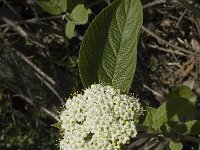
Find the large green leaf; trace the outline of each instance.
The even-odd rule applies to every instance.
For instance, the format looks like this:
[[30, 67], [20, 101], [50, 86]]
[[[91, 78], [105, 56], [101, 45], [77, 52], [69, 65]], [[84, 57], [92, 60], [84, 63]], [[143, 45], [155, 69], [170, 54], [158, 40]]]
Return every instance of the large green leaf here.
[[85, 35], [80, 51], [80, 60], [79, 65], [81, 77], [84, 86], [86, 87], [94, 83], [99, 83], [112, 85], [114, 87], [119, 89], [123, 92], [128, 92], [130, 88], [135, 70], [136, 65], [137, 45], [139, 35], [142, 22], [142, 8], [140, 0], [117, 0], [102, 11], [93, 21], [89, 27]]
[[67, 0], [36, 0], [37, 3], [46, 11], [53, 14], [57, 15], [62, 13], [66, 11], [67, 9]]
[[193, 104], [190, 100], [189, 100], [185, 98], [181, 97], [172, 97], [168, 99], [167, 98], [166, 104], [166, 108], [168, 119], [172, 118], [173, 116], [178, 115], [179, 118], [182, 117], [186, 116], [194, 112], [195, 108], [194, 102]]
[[146, 111], [147, 114], [145, 120], [143, 124], [146, 126], [150, 126], [149, 130], [150, 129], [154, 129], [159, 130], [166, 125], [171, 127], [174, 128], [175, 132], [179, 133], [183, 133], [187, 134], [188, 133], [193, 134], [200, 131], [198, 128], [200, 123], [198, 122], [191, 121], [184, 124], [177, 124], [180, 118], [187, 116], [194, 112], [195, 110], [196, 95], [187, 87], [185, 86], [179, 86], [167, 96], [166, 101], [160, 106], [156, 109], [155, 108], [147, 107]]
[[172, 123], [178, 121], [178, 118], [188, 115], [194, 111], [195, 110], [195, 106], [192, 102], [185, 98], [181, 97], [172, 97], [168, 98], [166, 102], [165, 102], [160, 106], [156, 109], [155, 108], [147, 107], [147, 114], [144, 123], [144, 125], [153, 127], [153, 129], [157, 129], [159, 130], [161, 126], [165, 125], [167, 123]]

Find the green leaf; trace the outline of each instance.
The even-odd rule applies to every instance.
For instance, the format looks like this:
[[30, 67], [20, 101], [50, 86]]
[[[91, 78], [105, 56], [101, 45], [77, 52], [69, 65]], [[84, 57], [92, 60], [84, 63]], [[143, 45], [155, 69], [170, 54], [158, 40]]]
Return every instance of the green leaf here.
[[183, 146], [181, 142], [176, 141], [172, 140], [170, 140], [169, 147], [171, 150], [182, 150]]
[[194, 111], [195, 107], [195, 105], [188, 100], [188, 99], [180, 97], [172, 97], [170, 98], [160, 106], [156, 109], [147, 109], [147, 116], [144, 123], [145, 123], [147, 126], [149, 122], [150, 124], [148, 125], [155, 127], [153, 128], [158, 129], [163, 125], [167, 123], [175, 124], [178, 119], [179, 118], [189, 114]]
[[148, 131], [152, 132], [150, 131], [155, 130], [156, 127], [154, 126], [155, 122], [154, 121], [154, 117], [153, 117], [157, 109], [152, 107], [147, 106], [146, 109], [146, 116], [144, 121], [143, 124], [144, 125], [148, 127]]
[[67, 0], [36, 0], [36, 1], [40, 6], [41, 7], [46, 11], [52, 14], [57, 15], [62, 13], [66, 11], [67, 9]]
[[165, 124], [168, 120], [166, 106], [166, 102], [165, 102], [160, 106], [158, 107], [153, 115], [154, 128], [155, 127], [157, 127], [158, 128]]
[[167, 96], [166, 101], [163, 105], [165, 105], [166, 108], [168, 121], [172, 120], [174, 121], [178, 121], [178, 118], [186, 116], [194, 112], [195, 108], [196, 96], [189, 87], [185, 86], [179, 86], [174, 90]]
[[[161, 129], [162, 126], [167, 124], [168, 126], [172, 127], [176, 126], [177, 123], [180, 117], [186, 116], [194, 112], [195, 110], [195, 106], [196, 96], [188, 87], [184, 86], [180, 86], [177, 88], [168, 95], [165, 102], [160, 106], [156, 109], [147, 109], [147, 115], [144, 123], [147, 125], [153, 126], [156, 129]], [[179, 132], [183, 132], [183, 133], [187, 131], [187, 127], [179, 124], [180, 130]], [[196, 127], [198, 124], [199, 123], [196, 123]], [[178, 129], [174, 129], [177, 130], [178, 133]]]
[[200, 133], [200, 121], [194, 120], [190, 121], [188, 121], [183, 124], [178, 124], [174, 129], [177, 134], [186, 135], [195, 135]]
[[74, 35], [75, 23], [69, 22], [66, 24], [65, 31], [65, 33], [67, 37], [67, 38], [71, 39]]
[[72, 22], [79, 25], [80, 24], [85, 24], [87, 23], [89, 14], [90, 14], [92, 13], [90, 9], [86, 9], [83, 4], [80, 4], [76, 6], [73, 10], [71, 14], [67, 13], [66, 12], [65, 18], [68, 22]]
[[77, 20], [75, 20], [71, 14], [67, 12], [66, 13], [64, 16], [65, 19], [69, 22], [75, 23]]
[[195, 108], [195, 104], [193, 103], [188, 99], [181, 97], [170, 97], [172, 98], [168, 98], [166, 102], [166, 107], [167, 115], [168, 119], [169, 119], [176, 115], [180, 118], [181, 117], [186, 116], [192, 113], [193, 111], [194, 113]]
[[79, 24], [83, 24], [87, 23], [88, 19], [88, 15], [91, 14], [91, 10], [90, 9], [86, 9], [83, 4], [80, 4], [76, 6], [73, 10], [71, 14], [71, 15], [74, 19], [75, 20], [77, 21], [74, 23]]
[[173, 97], [169, 99], [160, 106], [158, 108], [153, 115], [153, 122], [155, 123], [154, 126], [158, 127], [163, 125], [171, 121], [178, 121], [178, 116], [179, 118], [189, 114], [194, 111], [195, 107], [189, 100], [181, 97]]
[[111, 85], [116, 88], [121, 90], [121, 92], [128, 92], [130, 88], [134, 74], [136, 65], [137, 45], [139, 35], [142, 22], [142, 8], [140, 0], [117, 0], [102, 11], [93, 21], [89, 27], [85, 35], [80, 51], [80, 60], [79, 65], [82, 83], [86, 87], [92, 84], [97, 83], [101, 83], [107, 85]]
[[[167, 112], [166, 107], [166, 102], [164, 103], [159, 107], [157, 109], [153, 108], [149, 109], [149, 108], [148, 106], [147, 113], [147, 118], [145, 120], [145, 124], [146, 122], [147, 126], [150, 126], [150, 128], [153, 128], [157, 130], [160, 130], [160, 127], [166, 123], [168, 122]], [[148, 123], [149, 123], [151, 124], [148, 125]]]
[[169, 99], [173, 97], [180, 97], [185, 98], [192, 102], [192, 103], [196, 103], [197, 97], [190, 88], [184, 85], [178, 87], [170, 93], [167, 97], [167, 99]]

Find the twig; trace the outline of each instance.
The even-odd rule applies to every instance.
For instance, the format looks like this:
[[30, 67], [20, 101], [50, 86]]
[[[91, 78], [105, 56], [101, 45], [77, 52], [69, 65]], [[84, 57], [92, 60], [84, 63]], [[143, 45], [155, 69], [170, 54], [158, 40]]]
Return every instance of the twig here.
[[[143, 85], [143, 87], [152, 92], [155, 96], [158, 96], [162, 98], [164, 97], [157, 92], [146, 85]], [[163, 102], [158, 101], [161, 103]]]
[[24, 55], [20, 52], [14, 49], [14, 48], [10, 48], [12, 49], [12, 52], [13, 50], [18, 57], [19, 57], [25, 62], [32, 68], [41, 76], [43, 77], [41, 78], [43, 78], [49, 82], [53, 85], [57, 84], [56, 83], [52, 78], [45, 73], [33, 63]]
[[[24, 95], [20, 94], [16, 94], [12, 96], [15, 97], [19, 97], [25, 101], [30, 105], [35, 107], [35, 106], [32, 100], [28, 97]], [[42, 106], [40, 106], [40, 109], [44, 112], [50, 116], [54, 119], [58, 121], [59, 121], [59, 117], [55, 114], [49, 110]]]
[[144, 145], [144, 143], [149, 139], [147, 138], [141, 138], [131, 143], [128, 147], [129, 149], [133, 149], [135, 147], [139, 147], [140, 145]]
[[179, 22], [177, 22], [175, 27], [178, 27], [180, 23], [187, 11], [187, 10], [186, 8], [180, 17], [178, 21]]
[[111, 4], [110, 0], [105, 0], [105, 1], [109, 6]]
[[[17, 25], [24, 24], [29, 24], [36, 23], [46, 20], [59, 19], [63, 17], [63, 15], [58, 15], [60, 16], [52, 16], [41, 18], [34, 18], [22, 21], [18, 21], [12, 22]], [[4, 28], [5, 27], [10, 26], [10, 25], [6, 23], [7, 24], [4, 24], [0, 25], [0, 28]]]
[[27, 96], [20, 94], [16, 94], [11, 97], [18, 97], [22, 99], [28, 103], [30, 105], [34, 107], [35, 107], [35, 105], [33, 101], [29, 98]]
[[[63, 89], [61, 85], [61, 81], [59, 79], [58, 73], [56, 68], [51, 58], [51, 54], [49, 50], [49, 46], [47, 44], [46, 47], [46, 55], [50, 65], [52, 72], [52, 73], [57, 84], [56, 85], [57, 92], [58, 90], [59, 92], [62, 96], [63, 97], [65, 95]], [[60, 101], [61, 99], [61, 95], [60, 97], [58, 93], [57, 96], [58, 94]], [[62, 101], [61, 101], [62, 103], [64, 102]]]
[[149, 47], [153, 48], [157, 50], [163, 51], [169, 53], [179, 55], [179, 56], [183, 56], [188, 57], [188, 55], [186, 55], [186, 54], [181, 52], [177, 50], [167, 49], [169, 48], [158, 47], [160, 46], [150, 44]]
[[[3, 1], [12, 12], [17, 16], [19, 20], [23, 20], [23, 17], [22, 19], [21, 15], [18, 14], [16, 10], [15, 12], [15, 9], [5, 0], [3, 0]], [[29, 27], [25, 25], [26, 28], [29, 29]]]
[[9, 19], [5, 17], [0, 18], [5, 22], [16, 30], [22, 37], [27, 38], [28, 36], [28, 35], [21, 27], [17, 25]]
[[53, 118], [57, 121], [59, 121], [59, 117], [55, 114], [44, 107], [42, 105], [41, 109], [47, 114]]
[[192, 11], [195, 16], [200, 18], [200, 10], [194, 6], [194, 5], [189, 3], [188, 0], [187, 1], [185, 0], [178, 0], [185, 8], [191, 11]]
[[161, 143], [157, 146], [155, 150], [161, 150], [166, 149], [166, 148], [169, 144], [169, 139], [166, 139], [166, 141]]
[[143, 9], [144, 9], [157, 5], [161, 4], [166, 3], [166, 0], [156, 0], [154, 1], [143, 5]]
[[13, 113], [13, 108], [10, 95], [8, 94], [7, 93], [7, 97], [10, 103], [10, 107], [12, 114], [11, 112], [11, 116], [13, 121], [14, 126], [16, 124], [15, 117]]
[[53, 87], [53, 86], [49, 84], [49, 83], [44, 80], [42, 80], [44, 79], [40, 77], [40, 74], [39, 76], [36, 72], [35, 75], [49, 88], [56, 96], [60, 101], [63, 105], [64, 103], [64, 101], [63, 100], [59, 94]]
[[[42, 18], [34, 18], [22, 21], [14, 21], [13, 23], [17, 24], [15, 25], [25, 24], [29, 24], [38, 23], [42, 21], [55, 19], [59, 19], [63, 17], [63, 15], [59, 15], [57, 16], [50, 16]], [[166, 0], [158, 0], [160, 1], [154, 0], [156, 1], [146, 4], [143, 5], [143, 9], [145, 9], [159, 4], [166, 3]], [[106, 0], [96, 0], [96, 1], [89, 4], [88, 3], [88, 7], [90, 7], [94, 5], [96, 5]], [[0, 28], [4, 28], [5, 27], [10, 26], [10, 25], [6, 23], [7, 24], [4, 24], [0, 25]]]
[[[15, 55], [19, 57], [25, 62], [33, 69], [34, 69], [36, 73], [34, 74], [42, 81], [44, 82], [42, 83], [46, 83], [45, 84], [58, 98], [61, 102], [63, 104], [64, 102], [60, 95], [56, 91], [53, 87], [54, 86], [56, 86], [56, 82], [49, 76], [46, 74], [39, 68], [33, 63], [24, 55], [20, 52], [15, 49], [16, 48], [11, 47], [11, 49], [15, 54]], [[5, 43], [9, 45], [9, 43], [8, 42], [4, 40]]]
[[199, 54], [189, 51], [186, 49], [172, 44], [162, 38], [158, 36], [154, 33], [148, 29], [146, 27], [142, 26], [143, 31], [147, 33], [158, 41], [160, 44], [167, 45], [184, 53], [200, 57], [200, 54]]
[[[172, 133], [164, 133], [166, 134], [160, 133], [138, 133], [136, 137], [137, 138], [154, 138], [159, 136], [163, 136], [167, 138], [175, 138], [178, 136], [176, 134]], [[198, 138], [197, 138], [190, 136], [184, 135], [180, 137], [181, 140], [188, 141], [195, 143], [200, 143], [200, 139]]]
[[21, 29], [23, 28], [17, 25], [12, 21], [9, 19], [5, 17], [2, 17], [2, 20], [12, 27], [14, 28], [12, 29], [15, 29], [22, 37], [31, 42], [34, 44], [35, 44], [40, 47], [43, 48], [44, 48], [44, 45], [40, 44], [39, 42], [35, 41], [31, 38], [30, 37], [24, 29]]

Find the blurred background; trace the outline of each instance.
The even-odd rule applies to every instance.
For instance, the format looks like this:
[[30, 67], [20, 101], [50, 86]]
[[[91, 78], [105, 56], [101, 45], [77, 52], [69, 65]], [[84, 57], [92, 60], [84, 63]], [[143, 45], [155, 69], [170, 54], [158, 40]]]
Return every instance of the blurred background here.
[[[61, 19], [63, 15], [52, 15], [46, 12], [33, 0], [0, 0], [0, 150], [33, 150], [37, 149], [46, 150], [60, 149], [57, 147], [60, 135], [58, 129], [52, 126], [59, 120], [58, 116], [64, 102], [72, 93], [79, 91], [83, 88], [80, 80], [78, 68], [78, 58], [79, 48], [85, 32], [88, 26], [96, 15], [105, 7], [110, 4], [110, 0], [84, 0], [85, 6], [91, 9], [92, 13], [87, 24], [76, 26], [73, 38], [68, 39], [65, 34], [65, 29], [66, 21]], [[163, 103], [165, 96], [176, 86], [182, 84], [189, 86], [199, 97], [200, 93], [200, 0], [142, 0], [144, 12], [144, 21], [138, 46], [138, 62], [136, 72], [132, 86], [131, 91], [140, 97], [142, 103], [151, 106], [156, 107]], [[160, 145], [159, 142], [152, 142], [148, 139], [141, 141], [141, 139], [136, 140], [132, 149], [169, 149], [166, 145]], [[195, 149], [196, 145], [192, 143], [184, 142], [184, 149]], [[81, 1], [75, 0], [70, 1], [75, 6]], [[200, 119], [199, 110], [197, 110], [198, 113], [193, 118]], [[197, 109], [200, 105], [197, 102]]]

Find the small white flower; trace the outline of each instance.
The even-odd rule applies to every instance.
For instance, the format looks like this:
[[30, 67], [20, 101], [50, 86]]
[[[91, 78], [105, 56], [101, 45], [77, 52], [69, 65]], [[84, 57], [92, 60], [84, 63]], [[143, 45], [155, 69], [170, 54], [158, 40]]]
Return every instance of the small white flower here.
[[133, 96], [126, 95], [124, 94], [120, 94], [120, 90], [116, 90], [110, 86], [104, 86], [100, 84], [93, 84], [89, 89], [84, 90], [82, 94], [74, 94], [73, 97], [68, 99], [65, 105], [65, 107], [60, 116], [62, 132], [63, 132], [63, 137], [60, 143], [60, 149], [63, 150], [114, 150], [121, 149], [121, 146], [128, 143], [131, 137], [135, 137], [137, 133], [135, 126], [138, 116], [142, 114], [143, 111], [139, 103], [139, 100]]

